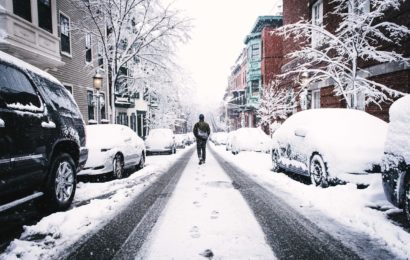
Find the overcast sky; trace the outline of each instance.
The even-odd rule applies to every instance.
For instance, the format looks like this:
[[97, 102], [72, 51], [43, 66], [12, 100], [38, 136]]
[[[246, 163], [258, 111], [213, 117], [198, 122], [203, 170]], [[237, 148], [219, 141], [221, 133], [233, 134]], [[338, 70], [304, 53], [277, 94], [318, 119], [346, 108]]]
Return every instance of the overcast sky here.
[[244, 46], [243, 40], [250, 31], [258, 16], [273, 14], [278, 0], [176, 0], [174, 3], [177, 8], [182, 10], [190, 17], [194, 19], [194, 27], [192, 31], [192, 38], [190, 42], [180, 47], [179, 54], [181, 65], [187, 69], [196, 85], [199, 99], [202, 104], [206, 103], [215, 106], [222, 100], [223, 94], [227, 86], [227, 79], [230, 72], [230, 67], [234, 65], [236, 59]]

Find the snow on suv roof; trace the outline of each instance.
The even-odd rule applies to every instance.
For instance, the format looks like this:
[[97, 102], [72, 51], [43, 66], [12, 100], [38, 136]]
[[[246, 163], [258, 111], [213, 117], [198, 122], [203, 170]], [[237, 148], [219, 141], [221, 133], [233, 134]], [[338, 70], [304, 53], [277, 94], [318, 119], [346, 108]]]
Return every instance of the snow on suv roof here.
[[48, 73], [32, 65], [17, 58], [2, 51], [0, 51], [0, 60], [4, 61], [13, 65], [21, 69], [26, 70], [33, 72], [38, 75], [60, 85], [61, 85], [60, 81]]

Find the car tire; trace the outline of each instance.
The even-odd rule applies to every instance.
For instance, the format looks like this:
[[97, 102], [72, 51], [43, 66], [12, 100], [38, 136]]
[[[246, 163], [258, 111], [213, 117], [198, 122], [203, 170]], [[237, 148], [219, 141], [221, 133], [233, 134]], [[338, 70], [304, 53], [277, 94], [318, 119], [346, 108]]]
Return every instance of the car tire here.
[[120, 179], [124, 177], [124, 164], [122, 156], [120, 154], [116, 154], [113, 160], [113, 177], [116, 179]]
[[145, 166], [145, 159], [144, 152], [141, 156], [141, 158], [139, 164], [137, 165], [137, 169], [140, 170], [144, 168]]
[[309, 168], [309, 172], [312, 184], [325, 188], [329, 186], [328, 177], [328, 173], [327, 166], [323, 159], [321, 155], [317, 154], [313, 154], [311, 158]]
[[404, 211], [408, 224], [410, 225], [410, 180], [407, 180], [407, 183], [405, 184], [404, 197], [403, 211]]
[[72, 158], [68, 153], [62, 153], [53, 158], [50, 168], [47, 181], [45, 185], [43, 198], [38, 201], [38, 205], [41, 210], [53, 212], [56, 211], [62, 211], [68, 209], [71, 204], [75, 194], [76, 188], [76, 167], [74, 162]]
[[278, 165], [279, 156], [278, 151], [275, 149], [273, 149], [271, 153], [272, 159], [272, 171], [276, 172], [280, 170], [279, 163]]

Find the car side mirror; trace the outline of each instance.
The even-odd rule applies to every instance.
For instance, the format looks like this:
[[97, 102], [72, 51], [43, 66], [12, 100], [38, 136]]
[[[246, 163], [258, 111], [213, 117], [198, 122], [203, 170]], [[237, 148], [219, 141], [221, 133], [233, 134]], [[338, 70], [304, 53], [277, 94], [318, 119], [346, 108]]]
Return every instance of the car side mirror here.
[[304, 137], [306, 137], [307, 133], [307, 132], [306, 130], [301, 128], [297, 128], [295, 131], [295, 136]]

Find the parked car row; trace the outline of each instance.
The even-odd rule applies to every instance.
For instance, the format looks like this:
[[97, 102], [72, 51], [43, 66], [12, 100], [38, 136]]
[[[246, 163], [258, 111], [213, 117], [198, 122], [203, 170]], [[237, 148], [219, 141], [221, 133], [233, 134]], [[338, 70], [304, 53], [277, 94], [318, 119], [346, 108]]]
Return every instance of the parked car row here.
[[12, 56], [0, 51], [0, 212], [11, 208], [25, 202], [36, 199], [36, 204], [48, 211], [55, 211], [66, 210], [70, 206], [75, 194], [78, 175], [90, 175], [111, 174], [115, 178], [122, 178], [128, 169], [140, 169], [144, 167], [147, 152], [164, 151], [175, 152], [176, 147], [173, 132], [169, 129], [153, 129], [147, 138], [146, 143], [132, 130], [128, 126], [112, 124], [89, 125], [85, 126], [84, 121], [77, 105], [72, 96], [56, 78], [37, 68]]
[[[390, 108], [390, 120], [389, 124], [363, 111], [348, 109], [317, 109], [301, 111], [288, 118], [274, 133], [271, 139], [259, 129], [253, 128], [243, 128], [227, 133], [214, 133], [211, 139], [216, 145], [225, 143], [227, 151], [237, 154], [241, 151], [252, 151], [263, 152], [270, 149], [273, 171], [283, 170], [290, 173], [309, 177], [314, 185], [326, 187], [332, 184], [347, 182], [363, 184], [357, 187], [366, 187], [369, 174], [382, 173], [383, 187], [387, 200], [397, 207], [403, 209], [409, 223], [410, 221], [410, 94], [396, 101]], [[222, 135], [224, 141], [219, 140]]]

